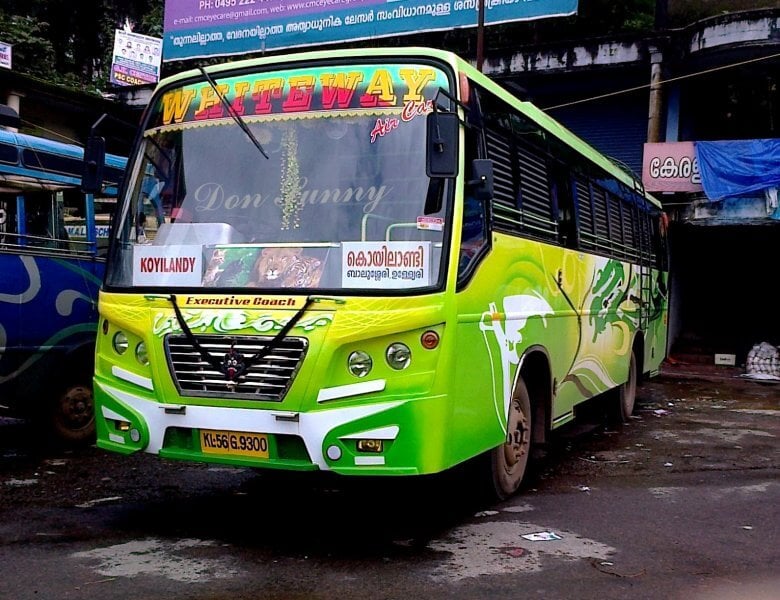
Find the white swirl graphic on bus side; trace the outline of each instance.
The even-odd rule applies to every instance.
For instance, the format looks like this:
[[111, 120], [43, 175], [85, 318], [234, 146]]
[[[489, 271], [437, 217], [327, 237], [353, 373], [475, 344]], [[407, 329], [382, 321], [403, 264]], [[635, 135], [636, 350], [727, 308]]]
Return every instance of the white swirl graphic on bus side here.
[[29, 280], [29, 286], [27, 290], [20, 294], [6, 294], [0, 293], [0, 301], [15, 304], [23, 304], [29, 302], [35, 298], [41, 289], [41, 282], [40, 273], [34, 258], [29, 256], [19, 257], [23, 264], [27, 273]]

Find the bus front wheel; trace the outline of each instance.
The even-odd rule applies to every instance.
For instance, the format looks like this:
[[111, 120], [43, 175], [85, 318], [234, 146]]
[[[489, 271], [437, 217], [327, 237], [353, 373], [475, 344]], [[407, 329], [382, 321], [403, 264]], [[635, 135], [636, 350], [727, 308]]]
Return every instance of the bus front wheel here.
[[59, 441], [73, 445], [84, 445], [92, 442], [95, 435], [95, 425], [93, 391], [91, 387], [82, 383], [70, 383], [63, 386], [55, 395], [53, 405], [51, 409], [51, 422], [53, 430]]
[[516, 493], [522, 483], [527, 472], [531, 449], [532, 429], [532, 418], [530, 398], [526, 385], [523, 381], [519, 380], [509, 407], [507, 419], [507, 430], [505, 443], [491, 451], [492, 482], [496, 498], [503, 501]]

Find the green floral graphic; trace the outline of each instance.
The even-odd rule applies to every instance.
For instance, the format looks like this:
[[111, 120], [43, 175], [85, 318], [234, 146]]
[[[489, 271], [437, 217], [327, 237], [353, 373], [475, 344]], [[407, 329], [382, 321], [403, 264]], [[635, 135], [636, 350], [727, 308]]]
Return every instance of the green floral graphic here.
[[[220, 310], [183, 310], [183, 316], [192, 331], [207, 331], [212, 330], [217, 333], [227, 333], [242, 330], [253, 330], [259, 333], [272, 333], [282, 329], [289, 319], [285, 318], [276, 318], [269, 315], [262, 315], [255, 317], [252, 311]], [[154, 317], [153, 333], [161, 337], [167, 334], [182, 331], [174, 314], [160, 313]], [[306, 318], [299, 321], [294, 328], [309, 332], [317, 328], [330, 324], [333, 318], [331, 314], [324, 314]]]

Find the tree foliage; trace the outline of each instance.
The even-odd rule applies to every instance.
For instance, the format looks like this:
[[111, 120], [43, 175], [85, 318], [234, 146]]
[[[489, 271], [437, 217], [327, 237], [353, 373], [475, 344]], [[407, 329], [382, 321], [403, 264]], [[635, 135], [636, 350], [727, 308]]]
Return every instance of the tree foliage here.
[[105, 89], [108, 80], [115, 31], [130, 23], [134, 32], [161, 37], [163, 18], [163, 0], [95, 0], [91, 2], [74, 2], [70, 0], [3, 0], [0, 10], [0, 40], [13, 45], [13, 67], [15, 71], [41, 78], [47, 81], [86, 91], [98, 92]]

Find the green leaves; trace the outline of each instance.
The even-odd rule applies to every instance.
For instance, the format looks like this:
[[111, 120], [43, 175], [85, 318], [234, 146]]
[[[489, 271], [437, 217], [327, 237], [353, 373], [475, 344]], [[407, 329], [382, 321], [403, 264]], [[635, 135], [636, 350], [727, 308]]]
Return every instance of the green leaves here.
[[30, 16], [11, 15], [5, 14], [0, 8], [0, 40], [13, 45], [13, 66], [14, 70], [47, 79], [54, 56], [54, 49], [52, 44], [46, 37], [48, 24]]
[[92, 2], [73, 2], [69, 0], [4, 0], [0, 9], [0, 40], [13, 45], [13, 70], [70, 88], [99, 94], [108, 81], [114, 42], [114, 31], [123, 27], [127, 19], [136, 24], [134, 32], [162, 37], [164, 0], [96, 0]]

